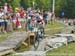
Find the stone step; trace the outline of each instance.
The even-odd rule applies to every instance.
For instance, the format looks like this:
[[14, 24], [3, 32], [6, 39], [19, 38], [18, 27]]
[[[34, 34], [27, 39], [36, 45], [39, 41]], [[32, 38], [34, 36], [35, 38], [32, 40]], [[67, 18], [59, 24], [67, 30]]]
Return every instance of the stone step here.
[[26, 52], [18, 53], [17, 53], [13, 55], [25, 56], [46, 56], [46, 53], [43, 51], [24, 51]]
[[[17, 48], [17, 46], [21, 44], [21, 42], [27, 39], [27, 34], [29, 33], [23, 32], [16, 32], [11, 35], [9, 36], [8, 37], [4, 42], [0, 43], [0, 52], [3, 50], [7, 50], [11, 48], [14, 49], [12, 48]], [[10, 48], [5, 48], [8, 47]], [[3, 47], [3, 48], [2, 49], [2, 47]]]

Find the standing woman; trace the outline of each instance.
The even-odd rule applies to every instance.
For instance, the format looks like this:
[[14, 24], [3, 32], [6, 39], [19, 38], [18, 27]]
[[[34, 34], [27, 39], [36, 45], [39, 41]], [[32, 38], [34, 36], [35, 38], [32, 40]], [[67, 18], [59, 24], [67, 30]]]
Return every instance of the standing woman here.
[[21, 28], [20, 17], [20, 12], [19, 14], [20, 9], [18, 8], [16, 8], [15, 17], [16, 15], [16, 29], [20, 29]]
[[13, 31], [12, 23], [12, 19], [11, 15], [12, 15], [11, 13], [8, 17], [8, 22], [7, 31]]
[[26, 20], [25, 16], [26, 18], [26, 14], [23, 7], [22, 9], [21, 7], [19, 14], [20, 12], [20, 18], [21, 22], [20, 20], [22, 27], [23, 28], [25, 29]]
[[16, 30], [16, 14], [14, 13], [11, 14], [12, 22], [13, 30]]
[[12, 17], [13, 13], [12, 6], [10, 5], [8, 5], [8, 10], [7, 8], [8, 12], [8, 24], [7, 29], [8, 31], [12, 31], [13, 30], [12, 25]]
[[7, 31], [7, 17], [4, 13], [3, 18], [4, 22], [2, 23], [4, 23], [4, 27], [3, 32], [6, 33]]

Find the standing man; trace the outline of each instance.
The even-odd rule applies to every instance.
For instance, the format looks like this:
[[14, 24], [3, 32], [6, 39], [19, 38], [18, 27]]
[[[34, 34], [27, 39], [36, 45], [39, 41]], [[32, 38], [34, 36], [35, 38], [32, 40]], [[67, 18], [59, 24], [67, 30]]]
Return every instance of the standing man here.
[[43, 12], [43, 18], [46, 25], [47, 23], [47, 14], [45, 10]]
[[51, 10], [48, 12], [47, 21], [47, 23], [51, 23], [52, 21], [53, 14]]
[[63, 9], [61, 13], [62, 18], [63, 18], [65, 14]]

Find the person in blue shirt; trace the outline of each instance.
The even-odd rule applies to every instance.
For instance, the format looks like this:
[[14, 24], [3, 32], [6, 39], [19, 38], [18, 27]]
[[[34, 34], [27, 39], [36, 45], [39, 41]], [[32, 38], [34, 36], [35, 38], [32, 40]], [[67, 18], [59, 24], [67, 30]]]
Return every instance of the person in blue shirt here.
[[62, 9], [61, 16], [64, 17], [65, 15], [65, 14], [63, 10]]

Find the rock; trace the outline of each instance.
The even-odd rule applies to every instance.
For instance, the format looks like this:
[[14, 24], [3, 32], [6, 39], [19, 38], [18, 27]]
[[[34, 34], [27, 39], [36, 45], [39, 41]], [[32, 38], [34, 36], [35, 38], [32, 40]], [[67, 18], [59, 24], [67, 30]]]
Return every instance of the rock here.
[[74, 29], [75, 31], [75, 27], [70, 26], [72, 27], [68, 27], [64, 29], [63, 29], [61, 33], [67, 34], [71, 34]]
[[[8, 36], [8, 38], [4, 42], [0, 43], [0, 51], [2, 51], [2, 50], [7, 50], [11, 48], [14, 49], [13, 48], [17, 48], [18, 45], [20, 45], [20, 44], [23, 40], [27, 39], [27, 33], [26, 32], [16, 32], [16, 33], [14, 33], [11, 36]], [[5, 48], [5, 47], [10, 47], [10, 48]], [[2, 47], [3, 47], [3, 48]], [[2, 48], [2, 49], [1, 48]]]
[[26, 51], [21, 53], [17, 53], [14, 55], [25, 56], [46, 56], [46, 53], [43, 51]]
[[73, 34], [55, 34], [55, 36], [58, 36], [62, 38], [63, 36], [63, 38], [67, 38], [67, 41], [70, 42], [75, 41], [75, 35]]
[[67, 39], [66, 38], [56, 37], [57, 38], [48, 39], [47, 41], [47, 45], [52, 46], [50, 47], [56, 48], [62, 46], [64, 44], [68, 45], [67, 44]]

